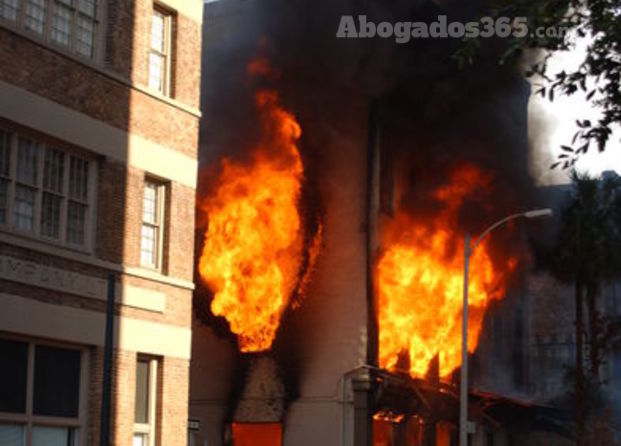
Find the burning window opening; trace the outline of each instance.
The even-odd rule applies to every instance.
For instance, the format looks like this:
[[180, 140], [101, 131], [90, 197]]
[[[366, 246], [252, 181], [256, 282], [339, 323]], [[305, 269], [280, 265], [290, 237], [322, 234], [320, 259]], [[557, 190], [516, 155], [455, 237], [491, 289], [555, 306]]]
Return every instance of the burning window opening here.
[[[458, 228], [460, 206], [469, 195], [488, 188], [491, 178], [475, 166], [465, 165], [452, 172], [449, 183], [434, 190], [431, 197], [443, 209], [434, 216], [413, 216], [399, 209], [383, 235], [384, 250], [376, 267], [375, 278], [378, 295], [379, 365], [390, 370], [405, 370], [417, 377], [425, 376], [434, 357], [439, 358], [439, 375], [446, 380], [461, 363], [461, 328], [463, 269], [463, 237]], [[503, 298], [508, 274], [515, 268], [516, 258], [509, 258], [502, 264], [492, 262], [490, 245], [485, 240], [471, 258], [472, 272], [470, 280], [468, 342], [469, 352], [475, 352], [485, 312], [490, 301]]]
[[[371, 377], [375, 385], [374, 400], [375, 413], [373, 417], [373, 446], [456, 446], [458, 442], [459, 401], [455, 386], [427, 379], [414, 378], [408, 374], [396, 373], [383, 370], [374, 370]], [[472, 439], [477, 444], [485, 438], [493, 438], [501, 444], [508, 440], [509, 433], [539, 432], [553, 432], [565, 438], [571, 438], [571, 431], [568, 427], [571, 419], [569, 414], [556, 408], [534, 404], [529, 402], [474, 390], [469, 394], [469, 412], [477, 430]]]
[[233, 446], [282, 446], [282, 423], [233, 423], [232, 428]]
[[[255, 104], [262, 123], [262, 138], [255, 146], [247, 164], [224, 158], [217, 184], [201, 205], [208, 216], [208, 227], [205, 233], [203, 251], [199, 261], [199, 275], [214, 294], [211, 306], [212, 314], [226, 318], [233, 333], [237, 335], [240, 351], [245, 352], [261, 352], [271, 348], [283, 314], [288, 307], [300, 304], [294, 298], [301, 293], [306, 285], [320, 246], [321, 224], [313, 236], [309, 236], [299, 207], [304, 178], [304, 168], [297, 144], [301, 135], [301, 128], [294, 116], [280, 105], [278, 93], [272, 90], [259, 90], [255, 96]], [[257, 58], [249, 63], [247, 69], [249, 75], [269, 78], [277, 75], [265, 58]]]

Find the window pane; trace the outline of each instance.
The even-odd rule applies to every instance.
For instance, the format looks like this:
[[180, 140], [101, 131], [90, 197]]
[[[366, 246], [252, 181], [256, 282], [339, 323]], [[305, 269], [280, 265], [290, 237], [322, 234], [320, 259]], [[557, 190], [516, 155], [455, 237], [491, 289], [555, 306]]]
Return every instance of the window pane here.
[[143, 221], [153, 224], [157, 223], [157, 212], [158, 190], [158, 185], [150, 182], [146, 182], [145, 184], [143, 206]]
[[148, 423], [149, 387], [149, 373], [150, 365], [148, 360], [138, 360], [136, 368], [136, 379], [135, 402], [135, 423]]
[[42, 200], [41, 219], [41, 235], [56, 238], [58, 239], [60, 234], [60, 227], [61, 197], [54, 195], [50, 193], [44, 192]]
[[147, 434], [134, 434], [133, 441], [133, 446], [147, 446], [148, 444], [148, 438]]
[[76, 52], [89, 58], [93, 56], [95, 29], [95, 21], [85, 16], [79, 16], [77, 20], [76, 33]]
[[88, 162], [80, 158], [71, 155], [70, 162], [70, 173], [69, 194], [70, 198], [81, 201], [86, 202], [88, 194]]
[[71, 32], [73, 12], [69, 8], [58, 3], [54, 3], [51, 30], [51, 40], [64, 46], [69, 46], [71, 39]]
[[15, 197], [13, 209], [14, 227], [17, 229], [31, 232], [34, 228], [34, 214], [35, 190], [31, 188], [19, 185], [15, 186]]
[[45, 0], [26, 0], [26, 4], [25, 17], [24, 24], [26, 28], [35, 32], [42, 35], [44, 29], [45, 13], [45, 6], [46, 8]]
[[7, 207], [8, 197], [7, 199], [8, 193], [8, 181], [0, 179], [0, 224], [5, 224], [7, 221]]
[[85, 227], [87, 206], [76, 202], [70, 201], [68, 205], [67, 228], [67, 241], [74, 244], [81, 245], [85, 244]]
[[[25, 413], [26, 409], [26, 395], [28, 344], [24, 342], [11, 341], [7, 340], [0, 340], [0, 356], [2, 363], [0, 370], [0, 412], [21, 413]], [[0, 427], [0, 439], [2, 438], [2, 427]], [[0, 441], [3, 446], [5, 443]]]
[[[36, 346], [35, 357], [33, 410], [35, 415], [41, 415], [63, 417], [78, 417], [80, 370], [80, 351], [42, 346]], [[39, 443], [48, 446], [52, 443]]]
[[19, 140], [17, 169], [17, 181], [35, 186], [37, 182], [37, 172], [38, 148], [36, 142], [25, 138], [20, 137]]
[[0, 0], [0, 17], [13, 21], [17, 21], [19, 5], [19, 0]]
[[83, 13], [89, 16], [94, 18], [96, 15], [97, 1], [95, 0], [78, 0], [78, 10]]
[[158, 12], [154, 12], [152, 22], [151, 47], [155, 50], [162, 53], [164, 52], [165, 26], [165, 16]]
[[0, 131], [0, 176], [8, 177], [10, 172], [10, 147], [11, 133], [1, 130]]
[[163, 72], [165, 64], [164, 57], [158, 54], [154, 53], [150, 53], [149, 58], [149, 87], [153, 88], [160, 91], [163, 91]]
[[0, 445], [5, 446], [24, 446], [25, 442], [25, 431], [24, 426], [18, 425], [4, 424], [0, 424]]
[[32, 430], [32, 446], [78, 446], [77, 437], [77, 429], [68, 427], [58, 427], [34, 426]]
[[47, 148], [45, 154], [43, 182], [43, 187], [51, 191], [61, 193], [63, 189], [63, 175], [64, 153], [58, 150], [51, 148]]
[[142, 229], [141, 248], [141, 264], [149, 266], [156, 266], [156, 228], [152, 226], [147, 225], [143, 225]]

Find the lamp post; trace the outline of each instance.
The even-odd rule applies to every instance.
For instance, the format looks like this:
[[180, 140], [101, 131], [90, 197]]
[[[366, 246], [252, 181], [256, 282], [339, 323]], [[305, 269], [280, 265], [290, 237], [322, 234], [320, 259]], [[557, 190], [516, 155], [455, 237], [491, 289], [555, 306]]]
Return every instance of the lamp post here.
[[468, 391], [468, 342], [467, 338], [468, 332], [468, 292], [469, 270], [469, 261], [471, 256], [476, 248], [485, 237], [493, 230], [509, 221], [519, 218], [523, 218], [532, 219], [536, 218], [549, 217], [553, 215], [553, 211], [548, 208], [543, 209], [538, 209], [520, 213], [513, 214], [498, 221], [487, 228], [471, 245], [469, 233], [465, 235], [464, 259], [463, 309], [462, 320], [462, 359], [460, 389], [460, 408], [459, 431], [459, 446], [467, 446]]

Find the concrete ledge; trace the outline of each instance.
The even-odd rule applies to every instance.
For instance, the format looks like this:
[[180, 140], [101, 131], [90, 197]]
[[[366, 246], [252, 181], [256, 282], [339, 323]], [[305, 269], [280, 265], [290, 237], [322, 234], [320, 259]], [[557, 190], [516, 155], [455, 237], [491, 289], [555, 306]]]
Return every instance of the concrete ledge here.
[[[0, 293], [0, 330], [13, 333], [65, 341], [85, 345], [103, 346], [105, 337], [105, 314], [76, 308], [46, 303], [10, 294]], [[124, 317], [117, 317], [115, 319], [115, 346], [120, 349], [148, 354], [190, 359], [191, 351], [191, 329]]]
[[8, 233], [0, 232], [0, 242], [52, 256], [60, 257], [68, 260], [82, 263], [119, 273], [185, 289], [192, 290], [195, 288], [193, 282], [177, 278], [164, 275], [158, 272], [137, 267], [131, 267], [102, 260], [90, 255], [67, 248], [61, 247], [31, 238], [26, 238]]
[[184, 154], [135, 134], [120, 129], [8, 83], [0, 81], [0, 117], [71, 143], [98, 154], [109, 157], [121, 162], [161, 177], [196, 189], [198, 161]]

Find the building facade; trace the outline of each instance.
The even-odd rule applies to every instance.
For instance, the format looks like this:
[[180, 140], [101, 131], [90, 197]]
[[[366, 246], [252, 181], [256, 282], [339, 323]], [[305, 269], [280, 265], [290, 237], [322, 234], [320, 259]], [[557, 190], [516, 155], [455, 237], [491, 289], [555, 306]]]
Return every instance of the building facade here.
[[99, 445], [106, 313], [109, 283], [114, 283], [114, 311], [110, 445], [186, 445], [187, 435], [193, 260], [193, 233], [198, 141], [202, 0], [0, 0], [0, 56], [5, 62], [0, 72], [0, 362], [0, 444], [7, 446]]

